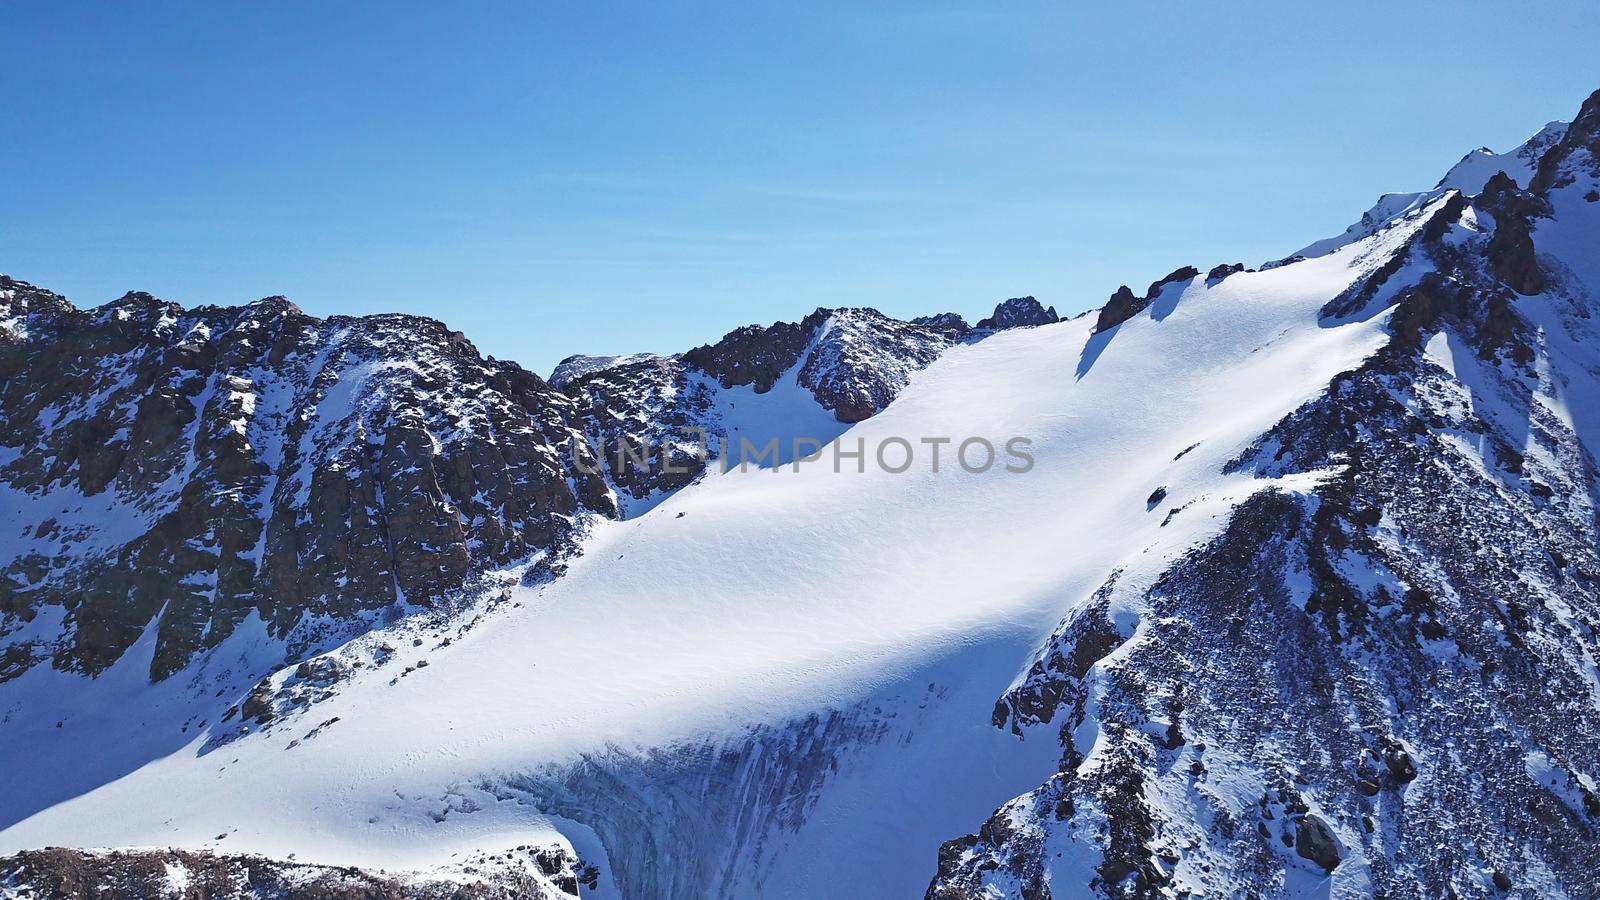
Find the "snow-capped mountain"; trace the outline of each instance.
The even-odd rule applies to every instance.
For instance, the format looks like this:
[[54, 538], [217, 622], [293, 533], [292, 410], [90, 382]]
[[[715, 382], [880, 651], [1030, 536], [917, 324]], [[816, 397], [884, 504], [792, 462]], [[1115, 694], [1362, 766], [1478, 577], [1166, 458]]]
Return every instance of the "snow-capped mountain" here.
[[1286, 259], [1307, 258], [1324, 255], [1370, 235], [1401, 216], [1414, 212], [1450, 191], [1457, 191], [1468, 196], [1477, 196], [1496, 174], [1503, 172], [1519, 185], [1528, 186], [1544, 153], [1561, 140], [1568, 127], [1566, 122], [1551, 122], [1513, 151], [1501, 154], [1482, 147], [1467, 154], [1429, 191], [1388, 193], [1381, 196], [1375, 205], [1341, 235], [1315, 242], [1301, 249]]
[[[89, 311], [21, 281], [1, 281], [0, 760], [13, 777], [0, 806], [0, 892], [236, 895], [749, 897], [1592, 896], [1600, 892], [1600, 494], [1600, 91], [1569, 125], [1553, 124], [1511, 154], [1470, 153], [1430, 192], [1387, 196], [1348, 232], [1264, 267], [1179, 268], [1138, 296], [1124, 286], [1096, 313], [1064, 320], [1029, 296], [1007, 301], [974, 327], [949, 312], [902, 322], [865, 309], [819, 310], [799, 322], [747, 327], [676, 356], [571, 357], [546, 380], [476, 351], [464, 336], [414, 316], [313, 319], [278, 297], [240, 308], [185, 310], [138, 293]], [[1019, 450], [1027, 465], [969, 465], [968, 448]], [[772, 443], [754, 467], [728, 464]]]

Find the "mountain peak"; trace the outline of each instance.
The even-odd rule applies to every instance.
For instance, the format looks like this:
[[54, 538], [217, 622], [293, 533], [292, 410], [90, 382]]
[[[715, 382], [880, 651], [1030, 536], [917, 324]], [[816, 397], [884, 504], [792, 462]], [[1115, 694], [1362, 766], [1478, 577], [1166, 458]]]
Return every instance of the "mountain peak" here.
[[303, 315], [303, 310], [288, 298], [282, 295], [272, 295], [258, 299], [247, 304], [246, 308], [255, 313], [275, 316], [288, 315]]
[[1503, 171], [1520, 185], [1528, 185], [1544, 153], [1562, 139], [1569, 126], [1566, 122], [1554, 121], [1547, 124], [1526, 141], [1506, 153], [1497, 153], [1484, 146], [1467, 154], [1450, 169], [1435, 186], [1435, 190], [1444, 189], [1456, 189], [1469, 196], [1477, 195], [1492, 176]]
[[37, 318], [51, 318], [76, 311], [73, 305], [63, 296], [20, 280], [0, 274], [0, 340], [10, 341], [25, 340], [29, 334], [29, 322]]
[[1008, 299], [998, 304], [992, 314], [976, 324], [976, 329], [1002, 330], [1021, 327], [1031, 327], [1056, 323], [1060, 319], [1053, 306], [1047, 308], [1030, 295]]
[[[1478, 195], [1496, 174], [1503, 172], [1519, 185], [1526, 187], [1533, 184], [1551, 151], [1563, 144], [1574, 124], [1558, 120], [1547, 123], [1523, 143], [1504, 153], [1498, 153], [1487, 147], [1480, 147], [1466, 154], [1444, 174], [1432, 189], [1425, 191], [1386, 193], [1356, 222], [1339, 235], [1314, 242], [1283, 258], [1269, 262], [1264, 267], [1271, 268], [1298, 259], [1316, 258], [1338, 250], [1387, 227], [1394, 222], [1423, 208], [1448, 191], [1457, 190], [1469, 197]], [[1574, 123], [1596, 114], [1581, 111]], [[1583, 107], [1588, 111], [1596, 98], [1593, 94]]]

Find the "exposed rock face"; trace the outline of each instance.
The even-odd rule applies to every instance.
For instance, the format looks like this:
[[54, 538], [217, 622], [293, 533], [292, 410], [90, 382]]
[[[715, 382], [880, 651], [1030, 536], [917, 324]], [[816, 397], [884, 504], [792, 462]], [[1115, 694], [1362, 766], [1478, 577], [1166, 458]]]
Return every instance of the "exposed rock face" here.
[[1322, 317], [1335, 319], [1368, 311], [1374, 300], [1392, 277], [1420, 254], [1436, 251], [1440, 239], [1458, 223], [1467, 205], [1466, 197], [1458, 191], [1448, 191], [1441, 195], [1443, 202], [1434, 202], [1409, 209], [1384, 227], [1390, 227], [1397, 222], [1427, 215], [1428, 220], [1409, 241], [1409, 245], [1400, 252], [1394, 254], [1373, 272], [1350, 287], [1324, 305], [1320, 312]]
[[1032, 295], [1018, 298], [1011, 298], [997, 305], [992, 315], [978, 322], [975, 327], [979, 329], [1000, 330], [1021, 327], [1030, 327], [1054, 323], [1060, 320], [1053, 306], [1045, 309]]
[[1147, 301], [1136, 297], [1126, 285], [1122, 285], [1114, 292], [1098, 315], [1095, 328], [1097, 333], [1106, 331], [1128, 320], [1146, 307]]
[[550, 386], [559, 389], [563, 389], [576, 380], [591, 373], [641, 362], [658, 361], [666, 359], [653, 354], [641, 353], [618, 356], [573, 355], [565, 358], [556, 366], [548, 379]]
[[926, 366], [954, 341], [949, 332], [930, 325], [897, 321], [869, 308], [818, 309], [797, 324], [779, 323], [766, 327], [751, 325], [733, 331], [717, 344], [693, 349], [680, 357], [685, 364], [711, 375], [723, 388], [750, 385], [759, 394], [770, 390], [784, 373], [798, 365], [798, 382], [841, 422], [853, 423], [871, 416], [887, 405], [905, 385], [911, 373]]
[[840, 422], [859, 422], [877, 413], [889, 404], [907, 384], [912, 374], [932, 362], [951, 342], [948, 336], [934, 329], [890, 319], [870, 309], [842, 309], [833, 312], [820, 326], [798, 372], [798, 383], [813, 394], [821, 406], [834, 412]]
[[96, 672], [113, 662], [158, 615], [154, 678], [181, 668], [193, 653], [225, 639], [248, 615], [257, 615], [274, 634], [311, 642], [321, 626], [404, 600], [424, 604], [462, 586], [474, 568], [508, 563], [550, 546], [570, 528], [586, 497], [604, 492], [567, 464], [573, 401], [513, 364], [482, 358], [467, 340], [435, 321], [406, 316], [313, 319], [279, 297], [232, 309], [184, 309], [137, 292], [99, 309], [32, 317], [25, 339], [0, 350], [0, 405], [11, 451], [0, 470], [13, 498], [11, 556], [0, 566], [0, 610], [27, 620], [51, 605], [67, 610], [70, 631], [58, 645], [33, 647], [33, 656], [52, 655], [58, 666]]
[[586, 439], [617, 491], [636, 501], [685, 486], [704, 470], [709, 452], [716, 450], [712, 433], [718, 425], [714, 406], [716, 385], [675, 358], [650, 357], [597, 369], [574, 380], [564, 390], [578, 399]]
[[[1391, 309], [1389, 345], [1287, 418], [1228, 468], [1262, 478], [1330, 472], [1306, 495], [1266, 488], [1235, 509], [1226, 530], [1143, 589], [1111, 580], [1071, 616], [994, 713], [998, 728], [1057, 727], [1063, 752], [1058, 774], [1000, 809], [978, 832], [945, 844], [928, 897], [1282, 895], [1301, 877], [1332, 873], [1334, 894], [1489, 897], [1518, 885], [1536, 895], [1587, 896], [1596, 891], [1600, 720], [1591, 663], [1600, 648], [1600, 537], [1595, 529], [1596, 435], [1563, 413], [1566, 392], [1586, 397], [1596, 373], [1599, 301], [1590, 286], [1531, 268], [1548, 200], [1496, 176], [1474, 204], [1437, 198], [1438, 214], [1378, 277], [1344, 298], [1345, 314]], [[1551, 149], [1587, 183], [1588, 150]], [[1536, 324], [1525, 319], [1517, 292], [1541, 291]]]
[[1476, 200], [1474, 205], [1494, 215], [1495, 227], [1485, 253], [1497, 278], [1522, 295], [1537, 294], [1545, 288], [1545, 278], [1536, 258], [1531, 233], [1531, 218], [1549, 210], [1533, 196], [1518, 189], [1514, 182], [1503, 172], [1492, 177]]
[[[1096, 321], [1096, 332], [1104, 332], [1121, 324], [1146, 309], [1168, 285], [1191, 280], [1199, 276], [1199, 271], [1191, 266], [1185, 266], [1152, 283], [1143, 297], [1136, 297], [1126, 285], [1120, 286], [1100, 311]], [[1212, 270], [1212, 276], [1218, 278], [1225, 277], [1238, 269], [1230, 270], [1226, 266]]]
[[1586, 178], [1590, 183], [1600, 178], [1600, 89], [1588, 97], [1581, 107], [1578, 114], [1561, 135], [1561, 139], [1541, 155], [1528, 186], [1530, 192], [1541, 197]]
[[770, 326], [750, 325], [735, 329], [713, 345], [703, 345], [681, 355], [684, 362], [713, 376], [724, 387], [752, 385], [757, 393], [768, 392], [782, 375], [795, 364], [829, 314], [827, 310], [819, 309], [797, 324], [780, 322]]
[[33, 322], [45, 323], [74, 312], [73, 308], [66, 298], [23, 281], [0, 275], [0, 345], [13, 344], [26, 340]]
[[445, 876], [399, 875], [353, 868], [312, 865], [252, 856], [169, 850], [91, 852], [56, 848], [23, 852], [0, 860], [0, 889], [7, 897], [94, 900], [98, 898], [172, 898], [178, 900], [288, 900], [293, 897], [332, 900], [561, 900], [578, 897], [581, 887], [595, 887], [595, 872], [561, 849], [525, 847], [501, 854], [484, 856]]
[[910, 320], [911, 324], [924, 326], [939, 332], [952, 340], [964, 337], [971, 332], [972, 328], [959, 313], [946, 312], [928, 316], [916, 317]]
[[1233, 264], [1220, 264], [1214, 267], [1207, 273], [1206, 280], [1211, 283], [1214, 283], [1222, 280], [1233, 274], [1245, 271], [1245, 266], [1241, 263]]
[[1148, 289], [1145, 296], [1146, 301], [1153, 300], [1168, 285], [1191, 280], [1199, 276], [1199, 270], [1192, 266], [1183, 266], [1151, 284]]
[[1338, 866], [1341, 860], [1338, 843], [1331, 827], [1320, 817], [1314, 814], [1306, 814], [1301, 817], [1296, 828], [1295, 848], [1298, 855], [1314, 863], [1329, 873]]

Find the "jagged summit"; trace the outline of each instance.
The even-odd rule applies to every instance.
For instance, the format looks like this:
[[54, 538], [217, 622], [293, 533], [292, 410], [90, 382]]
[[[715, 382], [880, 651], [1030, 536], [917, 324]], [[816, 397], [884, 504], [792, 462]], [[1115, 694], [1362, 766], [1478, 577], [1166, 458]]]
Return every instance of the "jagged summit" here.
[[1434, 189], [1457, 189], [1469, 196], [1475, 196], [1496, 173], [1504, 172], [1521, 186], [1529, 185], [1539, 160], [1549, 148], [1561, 140], [1570, 125], [1566, 122], [1556, 121], [1546, 125], [1531, 138], [1510, 152], [1498, 154], [1487, 148], [1480, 148], [1469, 153], [1446, 173], [1436, 185]]
[[74, 308], [64, 296], [0, 274], [0, 340], [11, 341], [26, 340], [31, 330], [30, 323], [41, 320], [47, 320], [74, 312]]
[[974, 328], [980, 329], [999, 330], [1021, 327], [1030, 327], [1054, 323], [1060, 320], [1053, 306], [1046, 308], [1032, 296], [1009, 299], [997, 305], [992, 315], [978, 322]]
[[602, 356], [575, 354], [562, 359], [552, 371], [547, 380], [554, 388], [563, 388], [578, 379], [596, 372], [630, 365], [636, 363], [656, 361], [663, 358], [654, 354], [642, 353], [624, 355]]
[[[1047, 308], [1031, 296], [1009, 299], [997, 305], [992, 315], [970, 326], [960, 314], [948, 312], [900, 321], [871, 308], [818, 309], [797, 323], [780, 322], [767, 326], [752, 324], [735, 329], [714, 344], [701, 345], [673, 358], [713, 376], [725, 387], [753, 385], [758, 393], [767, 391], [780, 375], [804, 356], [812, 358], [805, 345], [820, 338], [830, 345], [828, 352], [855, 353], [857, 365], [851, 371], [858, 374], [874, 370], [865, 357], [877, 352], [898, 359], [908, 354], [921, 360], [913, 369], [932, 359], [911, 345], [936, 346], [942, 337], [947, 344], [995, 331], [1048, 324], [1060, 321], [1053, 306]], [[638, 353], [615, 356], [572, 355], [562, 360], [552, 372], [549, 382], [561, 389], [595, 372], [668, 359], [654, 354]], [[894, 393], [890, 389], [861, 387], [867, 393], [851, 399], [818, 397], [819, 401], [836, 412], [843, 405], [841, 421], [857, 421], [880, 409]], [[820, 381], [819, 364], [806, 366], [809, 381]], [[879, 351], [866, 350], [868, 344], [880, 344]]]
[[1504, 171], [1521, 186], [1529, 186], [1535, 176], [1539, 162], [1551, 148], [1561, 143], [1570, 127], [1569, 123], [1556, 121], [1548, 124], [1527, 141], [1507, 153], [1500, 154], [1483, 147], [1470, 152], [1448, 171], [1430, 191], [1383, 194], [1375, 205], [1341, 235], [1315, 242], [1280, 260], [1269, 262], [1267, 266], [1280, 265], [1292, 260], [1317, 257], [1337, 250], [1374, 233], [1400, 218], [1413, 213], [1452, 190], [1476, 197], [1495, 174]]
[[916, 317], [910, 320], [912, 324], [922, 325], [933, 329], [953, 338], [963, 337], [971, 332], [972, 328], [961, 315], [953, 312], [945, 312], [932, 315]]

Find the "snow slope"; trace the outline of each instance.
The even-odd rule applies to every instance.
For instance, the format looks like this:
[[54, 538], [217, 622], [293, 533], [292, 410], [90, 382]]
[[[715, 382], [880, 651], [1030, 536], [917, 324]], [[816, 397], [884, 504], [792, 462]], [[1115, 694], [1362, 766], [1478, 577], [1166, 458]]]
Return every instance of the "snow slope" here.
[[[8, 768], [26, 759], [43, 782], [95, 772], [108, 783], [12, 822], [0, 834], [0, 852], [40, 846], [182, 846], [400, 869], [446, 865], [454, 855], [541, 840], [565, 841], [603, 869], [605, 887], [632, 896], [816, 896], [819, 876], [857, 896], [920, 896], [934, 867], [933, 849], [1052, 772], [1060, 749], [1049, 729], [1016, 736], [991, 726], [990, 710], [1061, 616], [1120, 568], [1127, 583], [1147, 581], [1220, 528], [1231, 508], [1272, 481], [1217, 473], [1257, 437], [1383, 343], [1383, 316], [1331, 326], [1318, 321], [1321, 306], [1388, 260], [1446, 198], [1439, 197], [1334, 253], [1260, 272], [1168, 285], [1147, 314], [1095, 335], [1090, 317], [995, 336], [945, 351], [883, 412], [844, 431], [837, 446], [868, 452], [901, 437], [918, 450], [907, 472], [834, 470], [830, 458], [792, 468], [711, 474], [631, 521], [599, 523], [563, 578], [514, 588], [473, 625], [404, 623], [361, 639], [371, 659], [304, 712], [222, 743], [237, 724], [211, 722], [179, 737], [171, 728], [183, 716], [144, 707], [125, 690], [141, 662], [127, 657], [98, 681], [37, 667], [5, 687], [0, 755]], [[1030, 439], [1031, 471], [964, 472], [945, 445], [937, 472], [922, 438]], [[138, 734], [150, 720], [167, 728], [147, 763], [129, 772], [105, 736]], [[1150, 510], [1146, 499], [1160, 486], [1178, 514]], [[218, 653], [248, 653], [248, 634], [240, 633]], [[904, 449], [888, 444], [886, 461], [897, 466]], [[1303, 491], [1303, 475], [1278, 486]]]

